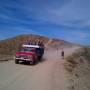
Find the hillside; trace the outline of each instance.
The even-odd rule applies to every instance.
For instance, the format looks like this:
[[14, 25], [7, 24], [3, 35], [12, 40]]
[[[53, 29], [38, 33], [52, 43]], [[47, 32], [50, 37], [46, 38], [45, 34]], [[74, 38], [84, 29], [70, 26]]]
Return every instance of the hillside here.
[[85, 47], [83, 48], [82, 48], [78, 50], [71, 55], [66, 58], [65, 67], [69, 74], [68, 77], [69, 81], [69, 85], [68, 90], [90, 90], [90, 47]]
[[71, 47], [76, 45], [71, 43], [70, 43], [66, 41], [57, 39], [49, 39], [49, 38], [37, 35], [28, 34], [26, 35], [20, 35], [15, 37], [0, 41], [0, 54], [4, 54], [8, 55], [9, 53], [9, 55], [14, 54], [15, 54], [15, 53], [18, 49], [23, 43], [26, 43], [30, 41], [37, 41], [35, 42], [42, 41], [47, 47], [47, 49], [50, 48], [56, 49], [66, 47]]

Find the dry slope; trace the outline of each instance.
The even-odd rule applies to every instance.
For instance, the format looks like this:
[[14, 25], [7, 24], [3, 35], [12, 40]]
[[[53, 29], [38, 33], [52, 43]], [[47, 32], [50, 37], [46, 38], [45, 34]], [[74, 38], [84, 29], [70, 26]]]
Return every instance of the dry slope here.
[[[47, 42], [48, 44], [48, 48], [46, 49], [53, 48], [54, 49], [62, 47], [69, 47], [76, 46], [74, 44], [67, 42], [63, 40], [53, 39], [52, 40], [50, 39], [49, 38], [37, 35], [34, 35], [30, 34], [28, 35], [22, 35], [12, 38], [0, 41], [0, 54], [15, 54], [15, 53], [18, 49], [23, 43], [26, 43], [30, 41], [37, 41], [35, 42], [42, 41], [46, 46]], [[51, 40], [51, 41], [49, 44], [48, 42], [50, 41]]]
[[69, 85], [68, 90], [90, 90], [90, 47], [86, 47], [79, 50], [79, 51], [74, 53], [70, 56], [67, 58], [67, 62], [65, 64], [66, 70], [68, 71]]

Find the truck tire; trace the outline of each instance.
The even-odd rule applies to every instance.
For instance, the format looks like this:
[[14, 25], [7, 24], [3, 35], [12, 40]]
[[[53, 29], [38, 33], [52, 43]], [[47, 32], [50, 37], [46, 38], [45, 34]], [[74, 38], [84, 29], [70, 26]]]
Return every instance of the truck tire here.
[[38, 56], [38, 60], [41, 61], [42, 57], [43, 56]]
[[19, 64], [19, 60], [15, 59], [15, 64]]

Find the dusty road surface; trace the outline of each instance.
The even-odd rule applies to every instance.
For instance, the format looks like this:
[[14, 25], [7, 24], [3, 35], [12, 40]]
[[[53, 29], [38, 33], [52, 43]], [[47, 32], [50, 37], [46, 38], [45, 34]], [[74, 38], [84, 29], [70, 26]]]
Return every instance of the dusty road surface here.
[[47, 58], [43, 61], [33, 66], [20, 64], [15, 64], [14, 61], [9, 61], [1, 63], [0, 64], [0, 90], [67, 90], [67, 81], [65, 76], [66, 74], [65, 75], [64, 65], [63, 67], [64, 60], [61, 59], [60, 55], [60, 51], [48, 51], [47, 53], [46, 51], [45, 58]]

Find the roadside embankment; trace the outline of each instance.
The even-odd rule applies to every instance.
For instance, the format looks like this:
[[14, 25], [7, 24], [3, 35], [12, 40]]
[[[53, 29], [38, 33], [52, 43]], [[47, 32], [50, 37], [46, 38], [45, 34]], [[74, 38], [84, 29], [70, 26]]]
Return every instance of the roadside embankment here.
[[64, 63], [65, 66], [66, 71], [67, 69], [68, 76], [67, 74], [68, 82], [68, 90], [90, 90], [90, 48], [83, 48], [79, 50], [72, 54], [72, 55], [67, 57], [66, 60], [65, 65]]
[[12, 60], [14, 60], [14, 56], [12, 55], [0, 55], [0, 62]]

